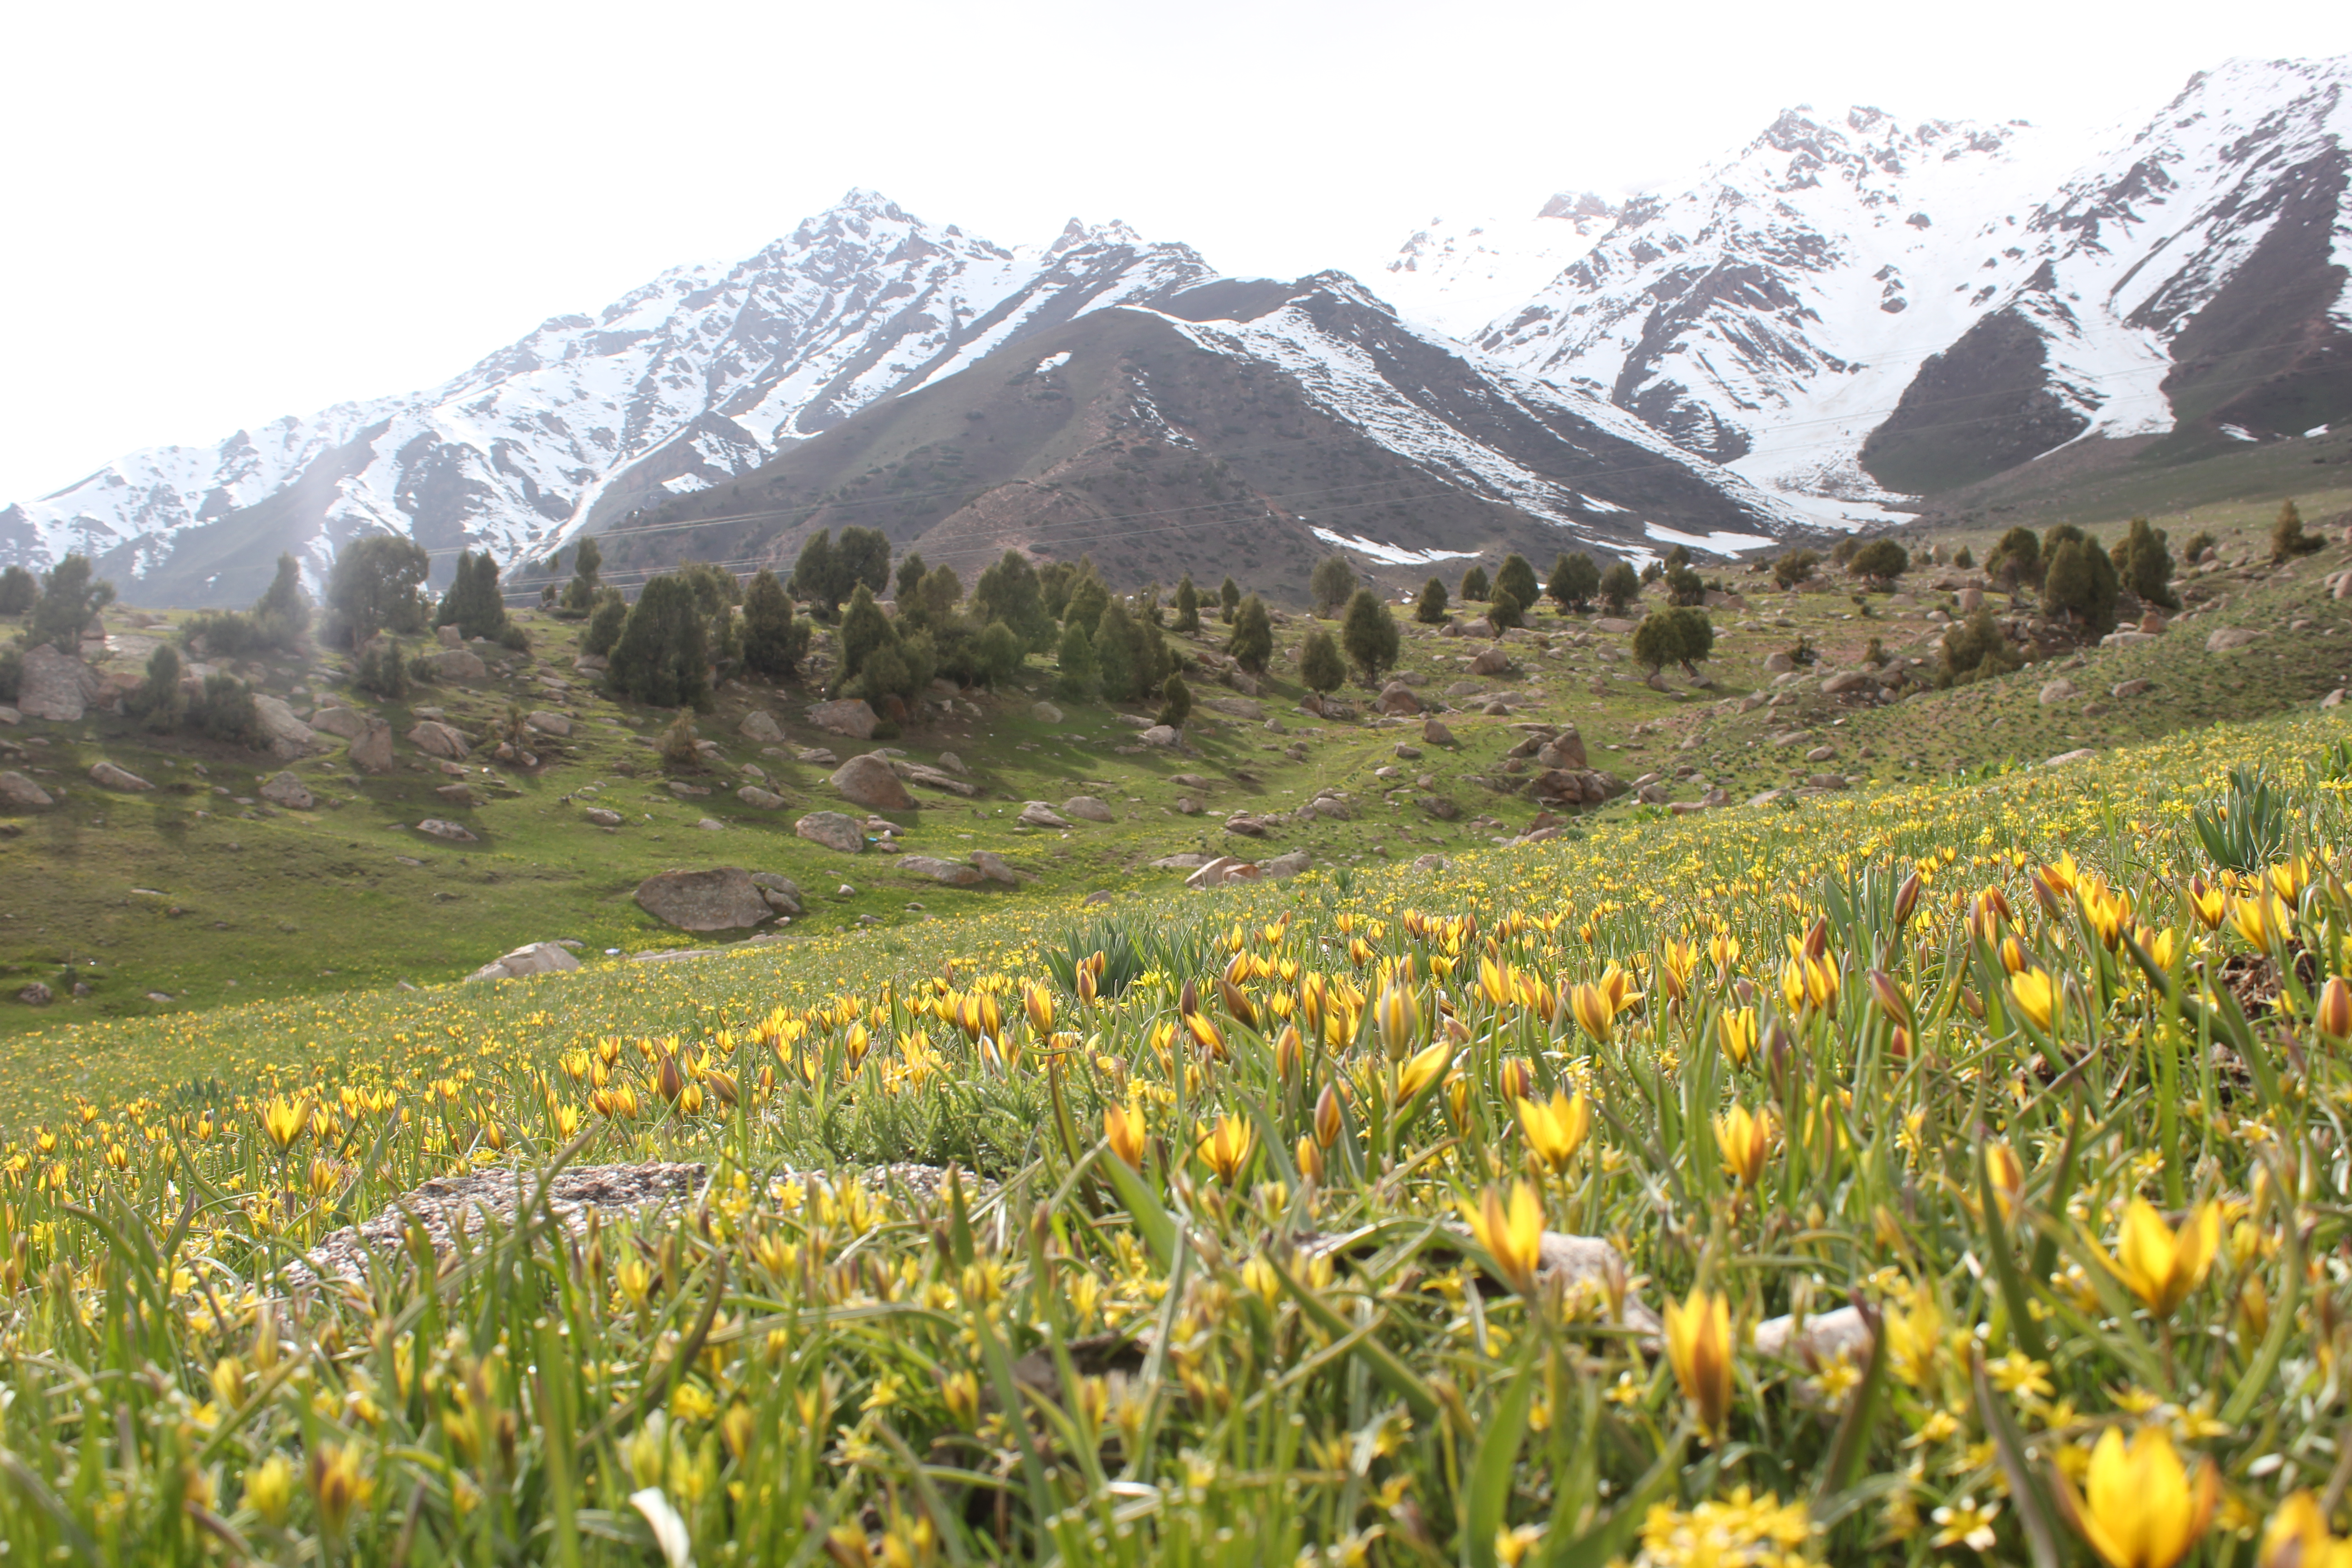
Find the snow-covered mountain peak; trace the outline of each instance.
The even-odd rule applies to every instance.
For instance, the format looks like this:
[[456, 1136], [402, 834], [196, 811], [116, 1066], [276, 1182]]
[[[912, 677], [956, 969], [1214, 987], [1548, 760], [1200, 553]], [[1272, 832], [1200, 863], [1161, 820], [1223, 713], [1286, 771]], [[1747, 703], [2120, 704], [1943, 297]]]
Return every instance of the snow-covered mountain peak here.
[[1441, 214], [1407, 239], [1385, 263], [1378, 287], [1404, 314], [1457, 336], [1467, 337], [1495, 315], [1522, 300], [1594, 245], [1617, 219], [1618, 208], [1595, 193], [1562, 191], [1549, 197], [1532, 218], [1450, 222]]
[[1089, 225], [1074, 216], [1067, 222], [1063, 231], [1044, 251], [1047, 257], [1059, 257], [1072, 250], [1096, 246], [1143, 247], [1147, 243], [1139, 234], [1123, 220], [1114, 219], [1101, 225]]

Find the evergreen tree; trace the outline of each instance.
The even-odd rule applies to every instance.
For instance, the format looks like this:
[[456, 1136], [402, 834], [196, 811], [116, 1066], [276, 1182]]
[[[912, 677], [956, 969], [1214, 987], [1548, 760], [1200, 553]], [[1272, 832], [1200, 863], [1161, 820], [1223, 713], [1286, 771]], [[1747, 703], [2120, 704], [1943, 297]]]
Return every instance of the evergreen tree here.
[[1192, 698], [1189, 688], [1180, 674], [1170, 673], [1160, 687], [1163, 704], [1157, 717], [1160, 724], [1181, 729], [1187, 721], [1192, 707]]
[[741, 655], [745, 668], [751, 674], [773, 679], [792, 678], [805, 652], [810, 635], [809, 625], [795, 618], [792, 600], [772, 570], [763, 567], [752, 579], [744, 597]]
[[2283, 563], [2299, 555], [2315, 552], [2324, 547], [2325, 538], [2305, 533], [2296, 502], [2291, 499], [2284, 502], [2271, 536], [2273, 563]]
[[291, 651], [299, 643], [311, 623], [311, 603], [301, 584], [299, 562], [289, 553], [280, 553], [274, 580], [254, 606], [254, 617], [262, 638], [273, 646]]
[[1524, 606], [1508, 589], [1497, 586], [1492, 590], [1486, 618], [1499, 632], [1520, 627], [1524, 623]]
[[1696, 675], [1695, 663], [1710, 656], [1714, 638], [1712, 625], [1702, 612], [1686, 606], [1671, 606], [1650, 613], [1636, 628], [1631, 648], [1636, 662], [1649, 668], [1654, 678], [1667, 662], [1678, 663], [1686, 672]]
[[1219, 591], [1219, 600], [1222, 622], [1229, 626], [1233, 624], [1243, 595], [1237, 584], [1230, 574], [1223, 579]]
[[1523, 610], [1533, 607], [1540, 596], [1540, 590], [1531, 566], [1523, 555], [1514, 552], [1507, 556], [1496, 576], [1494, 585], [1496, 592], [1508, 592]]
[[594, 536], [583, 534], [573, 549], [573, 574], [565, 585], [560, 600], [557, 613], [566, 618], [578, 619], [592, 614], [599, 598], [602, 553]]
[[1099, 681], [1099, 672], [1088, 634], [1083, 626], [1073, 620], [1063, 627], [1058, 645], [1055, 689], [1066, 700], [1080, 701], [1092, 700]]
[[1346, 679], [1347, 665], [1336, 640], [1328, 630], [1317, 626], [1309, 629], [1302, 645], [1300, 656], [1300, 679], [1311, 689], [1319, 693], [1328, 693], [1338, 689]]
[[1026, 656], [1027, 649], [1018, 636], [1003, 621], [991, 621], [980, 633], [975, 644], [975, 658], [979, 684], [993, 689], [1006, 684], [1017, 674]]
[[2021, 666], [2022, 657], [2008, 643], [1989, 606], [1980, 605], [1965, 622], [1954, 626], [1947, 632], [1940, 646], [1941, 659], [1937, 684], [1941, 687], [1969, 684], [2011, 672]]
[[1813, 575], [1819, 564], [1819, 555], [1811, 550], [1797, 549], [1783, 552], [1775, 562], [1772, 570], [1776, 584], [1783, 590], [1792, 590]]
[[808, 602], [819, 618], [829, 621], [835, 616], [846, 590], [839, 586], [831, 530], [821, 530], [805, 541], [795, 563], [793, 584], [799, 596]]
[[1064, 616], [1065, 622], [1075, 622], [1087, 629], [1090, 637], [1103, 609], [1110, 601], [1108, 591], [1089, 566], [1072, 581], [1065, 607]]
[[337, 555], [325, 598], [351, 647], [357, 648], [383, 628], [407, 634], [424, 630], [424, 618], [417, 594], [429, 571], [429, 557], [412, 539], [376, 532], [347, 543]]
[[2179, 601], [2169, 587], [2173, 568], [2166, 531], [2153, 528], [2146, 516], [2131, 519], [2126, 537], [2114, 547], [2110, 556], [2123, 584], [2143, 601], [2166, 608], [2178, 608]]
[[1547, 586], [1547, 593], [1563, 611], [1581, 612], [1589, 606], [1599, 587], [1601, 577], [1600, 568], [1590, 555], [1582, 552], [1563, 553], [1558, 557]]
[[1621, 615], [1638, 599], [1641, 590], [1641, 579], [1630, 563], [1621, 560], [1612, 564], [1602, 575], [1597, 589], [1601, 601], [1613, 614]]
[[1492, 591], [1488, 577], [1482, 564], [1474, 564], [1465, 574], [1462, 580], [1459, 597], [1466, 602], [1483, 602], [1488, 598]]
[[1704, 605], [1706, 591], [1705, 582], [1696, 571], [1685, 567], [1667, 569], [1664, 578], [1670, 605], [1684, 606]]
[[1104, 700], [1114, 703], [1129, 701], [1150, 688], [1147, 684], [1150, 673], [1142, 637], [1133, 619], [1116, 599], [1107, 602], [1093, 630], [1092, 643]]
[[621, 694], [643, 704], [666, 708], [709, 706], [706, 622], [690, 586], [682, 577], [665, 574], [647, 580], [635, 605], [629, 609], [618, 640], [610, 656], [609, 684]]
[[2018, 525], [2005, 531], [1988, 554], [1984, 566], [1989, 576], [2013, 594], [2021, 588], [2039, 587], [2043, 578], [2042, 543], [2032, 530]]
[[1416, 604], [1415, 616], [1417, 622], [1427, 625], [1444, 625], [1448, 619], [1447, 606], [1448, 595], [1441, 578], [1433, 576], [1427, 580]]
[[1176, 615], [1173, 630], [1180, 635], [1193, 635], [1199, 633], [1201, 623], [1199, 610], [1200, 595], [1188, 573], [1181, 578], [1174, 591], [1172, 603]]
[[982, 572], [971, 594], [972, 615], [983, 623], [1003, 623], [1018, 638], [1025, 651], [1043, 651], [1054, 646], [1057, 629], [1045, 605], [1039, 575], [1021, 551], [1010, 550]]
[[897, 645], [900, 638], [889, 618], [883, 614], [867, 585], [861, 582], [854, 588], [843, 616], [839, 637], [842, 658], [835, 678], [835, 688], [844, 688], [859, 677], [868, 658], [877, 649]]
[[353, 680], [358, 689], [390, 701], [403, 700], [410, 691], [411, 680], [404, 647], [395, 638], [384, 647], [359, 655], [354, 667]]
[[894, 596], [903, 615], [908, 603], [914, 596], [922, 583], [928, 568], [919, 552], [910, 552], [901, 560], [894, 579]]
[[39, 590], [38, 584], [33, 574], [21, 565], [11, 564], [0, 573], [0, 616], [22, 616], [29, 613], [37, 600]]
[[436, 626], [455, 625], [461, 638], [497, 638], [506, 628], [507, 617], [495, 562], [487, 549], [478, 554], [471, 552], [461, 552], [451, 586], [439, 604], [435, 618]]
[[1316, 616], [1328, 619], [1342, 605], [1348, 603], [1356, 587], [1356, 574], [1344, 556], [1336, 553], [1324, 557], [1313, 570], [1310, 580], [1310, 597]]
[[1844, 564], [1849, 574], [1882, 587], [1891, 588], [1897, 578], [1910, 568], [1908, 553], [1899, 542], [1890, 538], [1880, 538], [1860, 546]]
[[169, 643], [160, 645], [148, 658], [144, 681], [127, 700], [125, 707], [132, 715], [142, 720], [150, 731], [162, 735], [174, 730], [184, 716], [187, 702], [181, 688], [182, 666], [177, 652]]
[[1693, 561], [1686, 544], [1675, 543], [1663, 560], [1664, 572], [1670, 574], [1675, 570], [1691, 570]]
[[1401, 647], [1401, 636], [1393, 616], [1386, 603], [1369, 589], [1359, 588], [1350, 599], [1342, 628], [1342, 644], [1350, 661], [1357, 667], [1367, 685], [1376, 685], [1382, 674], [1394, 666]]
[[887, 537], [878, 530], [853, 526], [843, 529], [834, 544], [833, 565], [841, 597], [845, 598], [861, 584], [878, 595], [889, 581], [891, 552]]
[[26, 638], [27, 647], [47, 643], [68, 657], [78, 657], [82, 635], [91, 618], [116, 597], [112, 583], [94, 579], [92, 563], [85, 554], [68, 554], [45, 576], [42, 595], [32, 609]]
[[1245, 597], [1237, 608], [1226, 651], [1244, 671], [1259, 675], [1265, 673], [1273, 653], [1273, 638], [1270, 615], [1260, 597], [1254, 594]]
[[2066, 617], [2090, 637], [2096, 638], [2114, 629], [2119, 583], [2110, 557], [2090, 538], [2070, 538], [2061, 541], [2045, 561], [2041, 603], [2045, 615]]
[[609, 656], [620, 639], [629, 611], [629, 605], [624, 595], [616, 588], [606, 587], [601, 590], [581, 640], [582, 652], [591, 656]]

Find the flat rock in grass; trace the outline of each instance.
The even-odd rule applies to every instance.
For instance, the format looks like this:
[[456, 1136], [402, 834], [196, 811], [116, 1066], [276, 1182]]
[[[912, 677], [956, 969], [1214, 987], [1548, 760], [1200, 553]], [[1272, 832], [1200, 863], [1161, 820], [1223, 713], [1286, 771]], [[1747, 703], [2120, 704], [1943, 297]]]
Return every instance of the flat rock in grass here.
[[975, 886], [987, 879], [985, 875], [977, 866], [920, 855], [904, 855], [896, 862], [898, 868], [940, 883], [961, 887]]
[[751, 879], [773, 912], [791, 917], [800, 917], [803, 912], [803, 894], [796, 883], [779, 873], [766, 872], [753, 872]]
[[570, 736], [573, 723], [568, 715], [550, 710], [535, 710], [529, 714], [526, 721], [529, 727], [541, 733], [562, 738]]
[[463, 783], [455, 783], [436, 787], [434, 793], [444, 801], [454, 805], [470, 807], [477, 804], [470, 786]]
[[874, 710], [861, 698], [831, 701], [814, 705], [806, 710], [807, 721], [814, 727], [861, 741], [870, 740], [880, 719]]
[[1019, 824], [1037, 827], [1065, 829], [1072, 826], [1071, 822], [1058, 814], [1044, 802], [1033, 801], [1027, 803], [1015, 819]]
[[1801, 1328], [1794, 1317], [1783, 1315], [1763, 1320], [1751, 1331], [1751, 1344], [1757, 1354], [1791, 1361], [1813, 1367], [1823, 1366], [1833, 1361], [1857, 1359], [1869, 1349], [1874, 1338], [1868, 1324], [1857, 1309], [1848, 1306], [1805, 1316]]
[[0, 772], [0, 805], [24, 809], [47, 807], [54, 804], [52, 797], [35, 781], [21, 772]]
[[578, 959], [563, 946], [551, 942], [533, 942], [515, 949], [467, 976], [468, 982], [520, 978], [541, 974], [578, 971], [581, 966]]
[[894, 760], [892, 769], [900, 778], [910, 784], [948, 792], [965, 797], [976, 796], [980, 793], [978, 786], [942, 769], [923, 764]]
[[316, 732], [294, 713], [289, 706], [280, 699], [266, 694], [256, 694], [253, 698], [257, 724], [270, 752], [281, 760], [291, 760], [307, 754], [318, 746]]
[[1284, 879], [1297, 875], [1307, 869], [1311, 864], [1311, 857], [1306, 849], [1296, 849], [1268, 859], [1261, 864], [1261, 871], [1266, 878]]
[[1483, 650], [1474, 658], [1470, 667], [1473, 673], [1484, 676], [1498, 675], [1506, 672], [1512, 667], [1509, 656], [1498, 643]]
[[1440, 746], [1451, 746], [1456, 743], [1455, 739], [1449, 727], [1433, 715], [1425, 717], [1422, 733], [1424, 743]]
[[1112, 823], [1116, 819], [1108, 804], [1097, 797], [1087, 795], [1070, 797], [1063, 805], [1061, 810], [1066, 816], [1099, 823]]
[[783, 808], [788, 803], [783, 796], [756, 785], [747, 785], [736, 790], [737, 798], [744, 804], [762, 810], [776, 810]]
[[447, 680], [479, 680], [487, 678], [488, 671], [483, 660], [469, 649], [461, 647], [446, 648], [421, 656], [436, 679]]
[[721, 867], [698, 871], [670, 870], [647, 879], [635, 889], [635, 900], [648, 914], [677, 929], [701, 931], [750, 928], [770, 919], [772, 912], [748, 872], [737, 867]]
[[406, 737], [411, 743], [429, 755], [455, 761], [464, 759], [469, 754], [470, 746], [465, 736], [455, 728], [436, 721], [425, 720], [414, 726]]
[[2221, 653], [2244, 647], [2260, 639], [2264, 634], [2259, 629], [2239, 626], [2225, 626], [2215, 629], [2207, 638], [2205, 647], [2208, 653]]
[[154, 787], [150, 782], [109, 761], [101, 760], [90, 767], [89, 775], [94, 782], [104, 787], [129, 792], [146, 792]]
[[2045, 767], [2056, 767], [2091, 759], [2097, 754], [2095, 749], [2086, 747], [2077, 749], [2051, 757], [2045, 763]]
[[624, 819], [621, 814], [609, 808], [598, 806], [592, 806], [585, 809], [583, 816], [588, 822], [600, 826], [617, 827], [623, 824]]
[[865, 847], [865, 830], [862, 823], [844, 814], [826, 810], [805, 815], [794, 823], [796, 835], [838, 853], [857, 854]]
[[1224, 886], [1234, 882], [1256, 880], [1263, 873], [1256, 863], [1228, 856], [1219, 856], [1201, 866], [1186, 878], [1185, 885], [1189, 888], [1206, 890]]
[[1262, 721], [1267, 715], [1262, 703], [1244, 698], [1202, 698], [1197, 705], [1219, 714], [1250, 722]]
[[745, 739], [762, 744], [775, 743], [782, 739], [782, 731], [772, 716], [764, 710], [754, 710], [744, 717], [738, 725], [738, 733]]
[[362, 735], [352, 742], [346, 755], [352, 765], [373, 774], [389, 772], [394, 764], [393, 731], [389, 722], [379, 719], [371, 719]]
[[1613, 635], [1630, 634], [1637, 628], [1637, 623], [1622, 617], [1602, 616], [1594, 618], [1591, 625], [1594, 630]]
[[1163, 724], [1153, 726], [1143, 731], [1138, 738], [1146, 745], [1166, 748], [1174, 748], [1180, 745], [1182, 740], [1181, 731], [1174, 727]]
[[2070, 679], [2061, 677], [2046, 682], [2041, 688], [2038, 700], [2041, 706], [2053, 706], [2077, 695], [2077, 689]]
[[971, 862], [986, 879], [1012, 886], [1018, 886], [1021, 876], [1012, 865], [1002, 857], [992, 852], [976, 850], [970, 855]]
[[369, 716], [352, 708], [339, 706], [320, 709], [309, 721], [313, 730], [354, 742], [362, 738], [368, 731], [371, 721]]
[[1159, 858], [1149, 863], [1152, 869], [1192, 871], [1208, 863], [1213, 858], [1198, 852], [1184, 852]]
[[1236, 813], [1227, 818], [1223, 826], [1226, 832], [1252, 837], [1262, 837], [1269, 831], [1270, 824], [1264, 818], [1245, 813]]
[[478, 841], [478, 836], [461, 825], [438, 818], [425, 818], [415, 825], [415, 830], [446, 841], [466, 843]]
[[289, 810], [310, 810], [317, 801], [311, 792], [291, 772], [280, 772], [263, 784], [257, 792], [261, 798]]
[[896, 811], [915, 810], [915, 803], [894, 771], [890, 760], [873, 752], [849, 758], [830, 775], [829, 783], [845, 798], [869, 810]]
[[1062, 722], [1064, 716], [1063, 711], [1051, 702], [1040, 700], [1032, 704], [1031, 710], [1033, 718], [1039, 721], [1051, 724]]

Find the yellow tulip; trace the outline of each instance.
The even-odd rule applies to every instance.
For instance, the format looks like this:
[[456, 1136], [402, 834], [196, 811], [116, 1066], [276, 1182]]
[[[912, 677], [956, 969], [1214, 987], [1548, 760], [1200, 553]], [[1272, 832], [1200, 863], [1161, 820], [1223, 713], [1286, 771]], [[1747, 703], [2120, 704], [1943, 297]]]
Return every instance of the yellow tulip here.
[[2341, 1043], [2352, 1035], [2352, 984], [2340, 976], [2330, 976], [2322, 987], [2315, 1011], [2315, 1023], [2321, 1034], [2329, 1039]]
[[261, 1118], [264, 1132], [280, 1151], [286, 1150], [303, 1131], [310, 1120], [306, 1103], [290, 1102], [282, 1096], [274, 1099], [264, 1108]]
[[2149, 1426], [2126, 1442], [2119, 1429], [2110, 1426], [2095, 1444], [2079, 1496], [2062, 1468], [2055, 1472], [2060, 1504], [2074, 1527], [2109, 1568], [2173, 1568], [2200, 1539], [2210, 1524], [2220, 1494], [2219, 1476], [2211, 1465], [2199, 1462], [2193, 1474], [2181, 1463], [2164, 1427]]
[[1320, 1147], [1328, 1149], [1335, 1142], [1343, 1128], [1341, 1101], [1334, 1084], [1327, 1080], [1318, 1096], [1313, 1117], [1313, 1131], [1316, 1142]]
[[2352, 1568], [2352, 1542], [2335, 1537], [2312, 1494], [2300, 1489], [2284, 1500], [2266, 1525], [2257, 1560], [2257, 1568]]
[[1421, 1051], [1403, 1063], [1398, 1074], [1397, 1101], [1401, 1105], [1408, 1103], [1424, 1088], [1443, 1073], [1451, 1061], [1453, 1047], [1449, 1041], [1441, 1040]]
[[2221, 1228], [2220, 1204], [2210, 1201], [2189, 1214], [2177, 1232], [2145, 1200], [2134, 1199], [2126, 1210], [2116, 1258], [2109, 1263], [2120, 1279], [2158, 1319], [2168, 1317], [2205, 1280], [2219, 1246]]
[[1769, 1152], [1772, 1127], [1769, 1110], [1752, 1114], [1738, 1104], [1714, 1121], [1714, 1131], [1725, 1164], [1748, 1186], [1754, 1187], [1760, 1178]]
[[2249, 945], [2265, 950], [2283, 938], [2291, 922], [2291, 915], [2285, 905], [2273, 895], [2264, 892], [2251, 898], [2235, 900], [2231, 907], [2231, 918], [2239, 933]]
[[1202, 1048], [1219, 1060], [1224, 1060], [1227, 1055], [1227, 1047], [1222, 1033], [1213, 1020], [1203, 1014], [1192, 1012], [1185, 1014], [1183, 1021], [1188, 1031]]
[[1744, 1065], [1755, 1051], [1758, 1037], [1758, 1016], [1753, 1006], [1725, 1011], [1718, 1019], [1717, 1035], [1722, 1050], [1738, 1065]]
[[2195, 917], [2209, 931], [2217, 929], [2227, 914], [2228, 900], [2223, 889], [2207, 882], [2200, 875], [2191, 879], [2189, 894], [2191, 910]]
[[1580, 984], [1571, 987], [1569, 1000], [1571, 1013], [1580, 1026], [1598, 1041], [1606, 1043], [1612, 1036], [1615, 1010], [1607, 993], [1596, 984]]
[[1539, 1268], [1543, 1217], [1540, 1200], [1535, 1189], [1525, 1182], [1515, 1183], [1507, 1208], [1498, 1188], [1487, 1187], [1477, 1208], [1465, 1202], [1458, 1205], [1475, 1237], [1489, 1254], [1506, 1282], [1524, 1297], [1532, 1297]]
[[1144, 1120], [1138, 1108], [1106, 1107], [1104, 1116], [1106, 1138], [1114, 1154], [1131, 1168], [1139, 1171], [1146, 1132]]
[[1712, 1436], [1719, 1436], [1731, 1404], [1734, 1354], [1727, 1297], [1695, 1287], [1684, 1303], [1665, 1302], [1664, 1315], [1666, 1347], [1671, 1366], [1702, 1427]]
[[294, 1478], [294, 1467], [283, 1454], [273, 1454], [270, 1458], [245, 1473], [244, 1500], [272, 1530], [280, 1527], [286, 1519], [290, 1502]]
[[353, 1509], [365, 1501], [373, 1489], [371, 1480], [361, 1472], [359, 1455], [355, 1446], [327, 1443], [311, 1452], [308, 1473], [322, 1526], [329, 1537], [341, 1537]]
[[1053, 1033], [1055, 1008], [1051, 994], [1042, 987], [1033, 983], [1024, 987], [1024, 1008], [1033, 1028], [1041, 1038]]
[[2047, 972], [2038, 969], [2026, 969], [2012, 974], [2010, 980], [2010, 989], [2020, 1011], [2045, 1033], [2053, 1031], [2056, 1022], [2063, 1015], [2063, 1000], [2060, 984]]
[[1586, 1095], [1580, 1091], [1571, 1100], [1557, 1089], [1548, 1103], [1519, 1098], [1516, 1102], [1517, 1114], [1531, 1151], [1555, 1175], [1564, 1171], [1587, 1137], [1591, 1124], [1591, 1110]]
[[1254, 1148], [1254, 1128], [1244, 1118], [1230, 1113], [1221, 1116], [1213, 1129], [1203, 1128], [1197, 1149], [1198, 1156], [1229, 1186], [1234, 1184], [1240, 1172], [1246, 1165]]

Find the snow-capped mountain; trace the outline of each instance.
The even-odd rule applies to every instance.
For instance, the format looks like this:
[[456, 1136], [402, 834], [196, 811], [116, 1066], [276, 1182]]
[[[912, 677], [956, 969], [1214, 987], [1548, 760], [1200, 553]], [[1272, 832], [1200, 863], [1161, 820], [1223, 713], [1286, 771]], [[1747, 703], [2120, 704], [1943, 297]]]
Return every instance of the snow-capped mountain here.
[[147, 597], [200, 602], [251, 596], [279, 549], [292, 549], [320, 576], [341, 541], [367, 530], [406, 532], [440, 555], [485, 545], [503, 561], [536, 554], [593, 521], [749, 470], [785, 443], [830, 426], [880, 397], [950, 372], [994, 345], [1088, 310], [1162, 296], [1215, 276], [1188, 247], [1147, 243], [1120, 223], [1090, 228], [1076, 220], [1050, 244], [1006, 249], [954, 227], [928, 226], [873, 192], [857, 191], [742, 262], [677, 268], [592, 315], [559, 316], [436, 388], [283, 420], [207, 448], [172, 447], [136, 452], [61, 491], [0, 510], [0, 560], [43, 564], [79, 550]]
[[1980, 479], [2082, 436], [2158, 436], [2189, 419], [2247, 439], [2295, 433], [2341, 416], [2352, 388], [2344, 290], [2352, 214], [2346, 205], [2348, 60], [2234, 62], [2200, 77], [2147, 124], [2119, 132], [2091, 157], [2024, 123], [1903, 122], [1874, 109], [1790, 112], [1681, 194], [1634, 198], [1584, 257], [1471, 336], [1481, 351], [1521, 372], [1596, 391], [1676, 439], [1829, 517], [1868, 518], [1880, 502]]
[[1532, 217], [1455, 224], [1438, 216], [1400, 247], [1374, 280], [1376, 289], [1406, 317], [1437, 326], [1454, 337], [1468, 338], [1498, 314], [1517, 306], [1593, 247], [1616, 220], [1617, 207], [1592, 192], [1561, 192], [1551, 196]]

